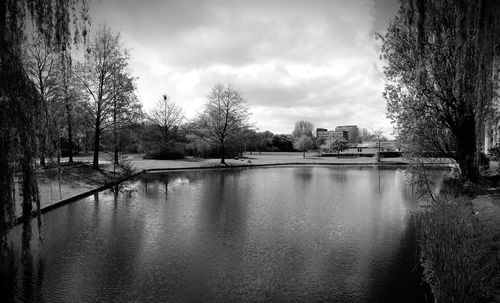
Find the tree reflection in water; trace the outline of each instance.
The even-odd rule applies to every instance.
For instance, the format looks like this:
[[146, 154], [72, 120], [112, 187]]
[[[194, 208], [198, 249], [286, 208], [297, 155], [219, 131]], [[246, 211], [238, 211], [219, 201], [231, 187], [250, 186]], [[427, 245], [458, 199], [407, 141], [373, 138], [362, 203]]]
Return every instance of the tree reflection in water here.
[[0, 281], [0, 285], [3, 293], [4, 293], [3, 297], [9, 302], [13, 301], [14, 296], [15, 292], [16, 278], [16, 265], [13, 244], [8, 242], [6, 234], [1, 236], [0, 243], [0, 270], [1, 274]]
[[34, 292], [33, 289], [33, 258], [31, 252], [31, 241], [32, 235], [31, 224], [28, 222], [23, 222], [22, 239], [22, 248], [21, 261], [23, 273], [23, 279], [22, 284], [23, 288], [23, 292], [28, 300], [32, 302]]
[[41, 292], [44, 275], [44, 263], [40, 253], [34, 254], [32, 247], [33, 243], [39, 246], [39, 251], [42, 251], [42, 241], [41, 234], [38, 233], [39, 237], [33, 241], [33, 233], [31, 220], [27, 220], [22, 223], [20, 259], [19, 256], [19, 249], [15, 247], [11, 237], [10, 242], [7, 234], [15, 232], [12, 229], [1, 236], [0, 245], [0, 267], [1, 277], [0, 284], [2, 302], [37, 302], [41, 300]]

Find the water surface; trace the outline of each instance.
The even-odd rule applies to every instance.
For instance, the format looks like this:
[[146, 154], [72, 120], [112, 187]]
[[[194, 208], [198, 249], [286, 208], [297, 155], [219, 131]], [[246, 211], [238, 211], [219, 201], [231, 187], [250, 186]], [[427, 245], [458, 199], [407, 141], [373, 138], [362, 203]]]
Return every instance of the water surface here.
[[[2, 251], [0, 278], [2, 297], [12, 301], [55, 302], [201, 302], [241, 301], [296, 302], [423, 302], [424, 298], [415, 264], [415, 238], [409, 211], [416, 207], [417, 201], [412, 198], [411, 188], [406, 184], [404, 170], [369, 167], [307, 167], [212, 170], [147, 174], [130, 183], [118, 193], [106, 191], [49, 212], [44, 217], [40, 241], [35, 223], [30, 241], [23, 241], [23, 226], [16, 226], [8, 236], [11, 249]], [[25, 240], [29, 228], [24, 228]]]

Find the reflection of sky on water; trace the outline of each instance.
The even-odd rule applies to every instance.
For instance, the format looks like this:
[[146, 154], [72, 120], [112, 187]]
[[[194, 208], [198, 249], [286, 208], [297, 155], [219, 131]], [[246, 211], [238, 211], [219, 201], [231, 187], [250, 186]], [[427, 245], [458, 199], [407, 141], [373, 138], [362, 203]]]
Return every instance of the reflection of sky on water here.
[[[118, 193], [109, 191], [60, 208], [45, 215], [42, 233], [45, 239], [41, 246], [33, 236], [31, 246], [33, 273], [44, 269], [38, 276], [31, 274], [29, 285], [38, 285], [37, 295], [42, 301], [75, 299], [86, 301], [96, 299], [130, 300], [140, 298], [181, 301], [189, 299], [214, 301], [243, 299], [254, 300], [289, 300], [293, 298], [309, 301], [336, 300], [360, 301], [387, 298], [407, 299], [419, 287], [408, 285], [408, 275], [414, 265], [412, 258], [412, 232], [409, 226], [409, 212], [417, 203], [411, 199], [411, 187], [406, 184], [403, 170], [369, 167], [287, 167], [281, 168], [194, 171], [151, 174], [141, 176]], [[22, 227], [16, 227], [8, 238], [21, 239]], [[17, 268], [17, 284], [28, 276]], [[395, 294], [387, 293], [388, 285], [400, 287]], [[21, 247], [14, 242], [14, 255], [20, 255]], [[5, 278], [10, 270], [0, 275]]]

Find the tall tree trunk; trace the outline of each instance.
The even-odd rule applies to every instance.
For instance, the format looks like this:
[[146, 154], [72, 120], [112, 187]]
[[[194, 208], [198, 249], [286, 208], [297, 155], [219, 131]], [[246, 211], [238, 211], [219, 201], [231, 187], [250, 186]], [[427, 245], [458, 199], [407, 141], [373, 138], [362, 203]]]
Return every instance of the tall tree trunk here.
[[87, 154], [89, 151], [89, 149], [91, 142], [90, 143], [91, 134], [88, 130], [87, 132], [86, 130], [85, 135], [84, 143], [85, 147], [85, 153]]
[[305, 151], [303, 151], [303, 157], [305, 160]]
[[48, 133], [48, 123], [44, 123], [49, 119], [46, 116], [41, 118], [43, 121], [40, 126], [41, 126], [40, 133], [38, 137], [39, 150], [39, 154], [40, 166], [45, 168], [46, 164], [45, 156], [46, 152], [46, 144]]
[[72, 121], [71, 108], [68, 99], [66, 95], [66, 105], [67, 121], [68, 135], [69, 155], [69, 163], [72, 164], [73, 162], [73, 140], [72, 125]]
[[93, 168], [95, 169], [99, 169], [99, 150], [100, 130], [100, 125], [99, 121], [100, 119], [100, 115], [99, 110], [96, 117], [95, 126], [94, 146], [93, 159]]
[[46, 166], [45, 155], [45, 135], [41, 135], [43, 136], [40, 136], [40, 157], [39, 155], [40, 161], [40, 166], [44, 167]]
[[225, 144], [223, 144], [225, 143], [221, 144], [221, 164], [226, 164], [225, 159]]
[[69, 163], [72, 164], [73, 162], [73, 138], [71, 122], [71, 114], [68, 119], [68, 136], [69, 154]]
[[42, 140], [40, 143], [40, 165], [45, 167], [46, 163], [46, 156], [48, 148], [49, 143], [47, 142], [50, 140], [51, 132], [50, 130], [51, 128], [50, 122], [51, 116], [47, 102], [45, 99], [43, 103], [44, 105], [44, 115], [42, 119], [44, 120], [44, 124], [46, 124], [41, 127], [43, 128], [42, 133]]
[[119, 163], [119, 157], [118, 146], [116, 142], [115, 141], [114, 150], [114, 164], [118, 165]]
[[117, 108], [116, 97], [114, 98], [113, 109], [113, 134], [114, 154], [114, 164], [117, 165], [119, 164], [118, 154], [117, 137], [117, 125], [116, 127], [117, 119]]
[[[62, 199], [62, 190], [61, 186], [62, 178], [61, 156], [61, 133], [58, 127], [57, 136], [57, 140], [56, 144], [57, 148], [57, 160], [58, 178], [59, 198], [61, 201]], [[56, 123], [54, 120], [54, 125], [56, 125]]]
[[379, 136], [378, 141], [378, 153], [377, 162], [380, 162], [381, 160], [381, 139]]
[[10, 156], [9, 146], [11, 145], [11, 141], [2, 124], [2, 128], [0, 131], [0, 147], [3, 152], [0, 152], [0, 188], [3, 188], [0, 192], [0, 235], [6, 227], [6, 221], [10, 221], [9, 220], [8, 216], [11, 216], [12, 210], [10, 202], [12, 201], [13, 185], [13, 172], [10, 163], [9, 154]]
[[455, 134], [457, 149], [456, 157], [461, 173], [462, 180], [477, 182], [480, 176], [478, 164], [476, 160], [476, 131], [475, 127], [476, 127], [474, 116], [470, 114], [463, 116], [461, 124], [456, 131]]

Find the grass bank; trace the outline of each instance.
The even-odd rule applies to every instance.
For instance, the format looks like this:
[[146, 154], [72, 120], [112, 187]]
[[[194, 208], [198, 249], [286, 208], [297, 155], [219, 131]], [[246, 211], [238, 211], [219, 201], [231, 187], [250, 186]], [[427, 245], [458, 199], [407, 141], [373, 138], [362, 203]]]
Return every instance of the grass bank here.
[[[500, 203], [491, 203], [493, 193], [478, 195], [478, 191], [474, 187], [465, 188], [456, 182], [449, 180], [444, 186], [439, 196], [427, 208], [416, 215], [420, 260], [423, 270], [423, 277], [430, 286], [437, 302], [500, 302]], [[489, 207], [485, 200], [490, 202]]]
[[[225, 168], [294, 165], [330, 165], [399, 166], [404, 167], [409, 162], [404, 158], [386, 158], [379, 161], [371, 157], [320, 157], [315, 153], [308, 153], [304, 159], [301, 152], [263, 152], [261, 153], [245, 153], [245, 158], [232, 158], [226, 159], [226, 165], [220, 165], [220, 159], [206, 159], [189, 157], [177, 160], [160, 160], [144, 159], [142, 154], [130, 154], [122, 155], [121, 159], [130, 166], [131, 172], [123, 171], [121, 167], [117, 166], [116, 174], [113, 175], [112, 154], [100, 153], [100, 170], [94, 170], [91, 166], [93, 154], [84, 154], [75, 156], [76, 165], [63, 165], [60, 172], [58, 168], [42, 169], [38, 170], [40, 196], [42, 209], [61, 202], [81, 196], [121, 179], [132, 173], [137, 172], [163, 170], [178, 170], [212, 168]], [[448, 160], [444, 159], [441, 164], [445, 166], [450, 164]], [[17, 207], [16, 215], [20, 216], [21, 207]], [[68, 158], [62, 158], [63, 162], [67, 162]]]
[[[110, 163], [103, 163], [99, 165], [99, 170], [93, 169], [91, 163], [83, 161], [77, 161], [71, 165], [66, 163], [60, 167], [51, 167], [41, 168], [37, 169], [38, 187], [40, 200], [40, 204], [42, 209], [65, 200], [71, 199], [88, 193], [126, 177], [135, 173], [137, 171], [128, 163], [121, 165], [114, 166]], [[15, 217], [19, 218], [22, 212], [21, 201], [22, 201], [20, 183], [16, 181], [15, 195], [16, 193], [16, 205], [14, 211]], [[33, 205], [34, 209], [37, 206]]]

